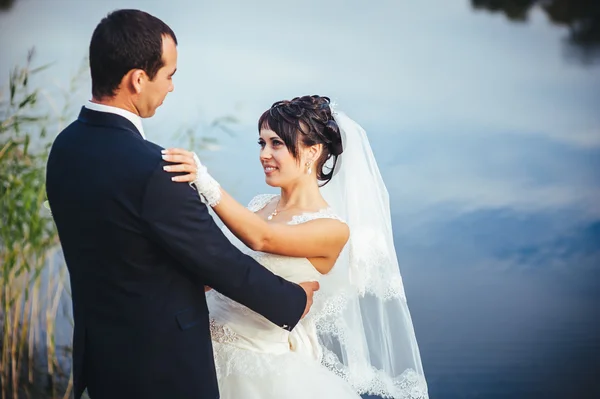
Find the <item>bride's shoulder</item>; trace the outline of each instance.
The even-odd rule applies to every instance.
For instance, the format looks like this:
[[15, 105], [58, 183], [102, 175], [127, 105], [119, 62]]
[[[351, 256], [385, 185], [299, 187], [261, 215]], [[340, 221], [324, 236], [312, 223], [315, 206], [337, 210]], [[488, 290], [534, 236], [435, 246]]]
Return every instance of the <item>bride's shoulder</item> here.
[[295, 225], [317, 220], [334, 220], [340, 222], [345, 225], [347, 224], [333, 209], [328, 207], [320, 210], [316, 212], [307, 212], [297, 215], [293, 216], [291, 220], [288, 224]]
[[253, 212], [256, 212], [262, 209], [276, 197], [279, 196], [276, 194], [259, 194], [254, 197], [249, 203], [247, 207], [247, 208]]

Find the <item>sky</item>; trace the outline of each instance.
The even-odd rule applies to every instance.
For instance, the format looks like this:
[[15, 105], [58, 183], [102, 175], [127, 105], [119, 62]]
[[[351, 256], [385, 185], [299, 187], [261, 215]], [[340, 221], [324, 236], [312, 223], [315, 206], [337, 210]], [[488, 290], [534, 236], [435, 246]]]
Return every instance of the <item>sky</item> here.
[[[214, 175], [244, 203], [256, 193], [274, 190], [264, 185], [257, 159], [256, 120], [273, 102], [305, 94], [329, 95], [344, 111], [366, 129], [390, 193], [393, 213], [424, 218], [436, 209], [451, 206], [458, 212], [505, 208], [526, 212], [576, 209], [579, 216], [592, 220], [600, 215], [600, 161], [600, 114], [596, 109], [600, 99], [600, 67], [587, 66], [565, 56], [566, 29], [551, 24], [540, 10], [534, 9], [527, 24], [511, 24], [502, 15], [472, 10], [469, 1], [380, 1], [373, 3], [334, 0], [329, 2], [243, 1], [196, 2], [128, 1], [126, 7], [143, 9], [161, 18], [173, 28], [180, 42], [175, 88], [155, 117], [144, 122], [148, 138], [165, 146], [184, 145], [173, 136], [187, 127], [203, 133], [214, 118], [230, 114], [237, 118], [234, 138], [216, 130], [221, 150], [202, 155]], [[37, 64], [54, 63], [39, 79], [41, 85], [51, 96], [67, 86], [85, 60], [91, 32], [105, 13], [124, 6], [123, 1], [54, 1], [18, 0], [11, 11], [0, 14], [1, 76], [6, 76], [10, 68], [23, 62], [28, 48], [35, 46]], [[85, 72], [78, 82], [72, 114], [89, 96], [89, 79]]]

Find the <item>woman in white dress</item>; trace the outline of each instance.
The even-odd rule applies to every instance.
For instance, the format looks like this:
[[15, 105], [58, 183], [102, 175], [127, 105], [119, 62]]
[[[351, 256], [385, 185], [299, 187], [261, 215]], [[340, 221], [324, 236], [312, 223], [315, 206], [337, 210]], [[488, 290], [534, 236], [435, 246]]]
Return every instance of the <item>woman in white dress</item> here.
[[195, 154], [179, 149], [165, 150], [165, 160], [175, 163], [165, 170], [189, 173], [172, 177], [176, 181], [193, 183], [204, 201], [210, 205], [225, 225], [224, 232], [237, 247], [273, 272], [293, 282], [321, 281], [321, 290], [316, 294], [311, 312], [290, 332], [280, 328], [253, 311], [212, 290], [207, 293], [216, 369], [222, 399], [315, 398], [359, 399], [359, 394], [371, 394], [385, 397], [419, 399], [428, 398], [426, 383], [392, 241], [388, 196], [363, 129], [344, 114], [332, 111], [328, 97], [305, 96], [276, 103], [258, 119], [260, 158], [267, 185], [280, 188], [280, 195], [257, 195], [246, 208], [235, 201], [209, 174]]

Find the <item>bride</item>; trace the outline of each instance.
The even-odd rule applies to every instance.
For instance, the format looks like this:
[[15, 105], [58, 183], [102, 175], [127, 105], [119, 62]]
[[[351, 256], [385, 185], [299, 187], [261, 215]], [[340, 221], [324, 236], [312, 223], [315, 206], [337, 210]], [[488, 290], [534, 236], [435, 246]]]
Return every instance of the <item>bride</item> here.
[[268, 186], [281, 188], [280, 195], [259, 194], [245, 207], [236, 202], [210, 175], [195, 154], [181, 149], [165, 150], [164, 159], [174, 164], [164, 168], [170, 172], [181, 172], [172, 180], [194, 184], [203, 200], [210, 205], [225, 225], [224, 232], [236, 246], [273, 272], [293, 282], [319, 280], [322, 288], [316, 294], [311, 312], [289, 333], [256, 313], [211, 289], [207, 294], [215, 361], [221, 399], [296, 398], [360, 398], [359, 393], [395, 398], [426, 399], [428, 395], [424, 373], [394, 249], [388, 196], [364, 130], [343, 113], [332, 110], [329, 97], [306, 96], [276, 103], [259, 118], [260, 159]]

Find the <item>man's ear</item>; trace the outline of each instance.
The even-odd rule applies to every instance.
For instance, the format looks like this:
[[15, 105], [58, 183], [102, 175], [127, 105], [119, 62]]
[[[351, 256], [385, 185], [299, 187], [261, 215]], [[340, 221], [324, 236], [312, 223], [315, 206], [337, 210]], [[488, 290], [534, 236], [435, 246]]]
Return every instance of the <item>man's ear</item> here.
[[129, 80], [133, 89], [136, 94], [140, 94], [144, 85], [145, 81], [147, 80], [147, 76], [144, 70], [140, 69], [135, 69], [130, 72], [130, 75]]

